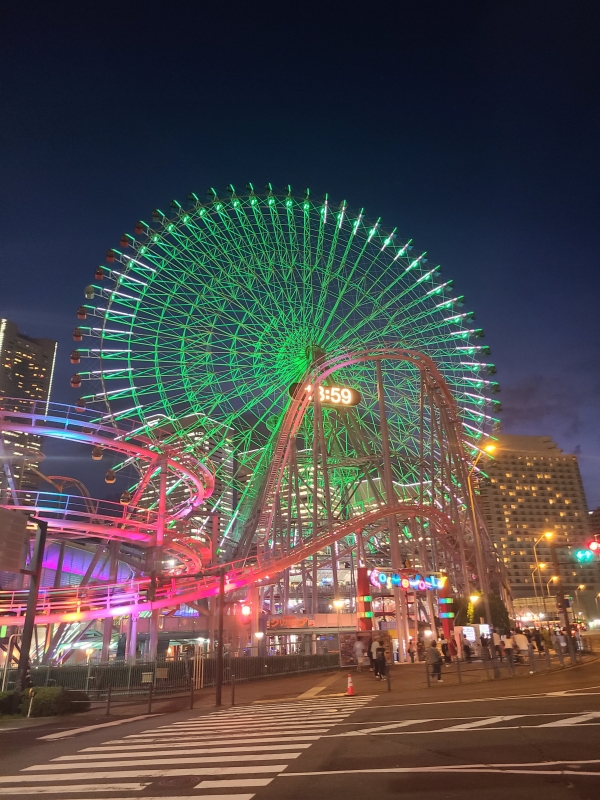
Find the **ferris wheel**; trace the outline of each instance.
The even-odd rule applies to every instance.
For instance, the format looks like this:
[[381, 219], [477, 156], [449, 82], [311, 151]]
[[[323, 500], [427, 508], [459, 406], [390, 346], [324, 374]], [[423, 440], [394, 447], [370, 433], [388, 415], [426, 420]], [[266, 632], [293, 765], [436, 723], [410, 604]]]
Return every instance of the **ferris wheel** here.
[[[209, 457], [216, 471], [216, 488], [210, 503], [222, 513], [222, 538], [235, 542], [236, 518], [258, 495], [293, 389], [319, 361], [370, 347], [393, 346], [423, 353], [433, 360], [456, 399], [466, 440], [466, 453], [474, 455], [494, 424], [494, 365], [487, 362], [488, 347], [480, 345], [481, 330], [474, 326], [472, 313], [463, 309], [463, 300], [422, 252], [414, 251], [412, 241], [349, 208], [348, 203], [313, 198], [308, 190], [298, 198], [289, 187], [278, 194], [270, 184], [259, 194], [250, 183], [241, 194], [230, 185], [223, 198], [211, 189], [205, 202], [192, 193], [185, 208], [174, 200], [168, 215], [156, 209], [149, 224], [140, 220], [133, 235], [123, 234], [119, 248], [111, 249], [85, 292], [86, 301], [79, 310], [72, 363], [90, 364], [72, 377], [72, 387], [91, 386], [78, 402], [99, 410], [103, 421], [119, 425], [126, 419], [138, 432], [203, 460]], [[392, 360], [382, 365], [389, 390], [387, 399], [397, 484], [409, 487], [418, 480], [418, 440], [429, 434], [422, 412], [412, 364]], [[378, 418], [377, 388], [369, 365], [356, 364], [335, 375], [339, 390], [351, 388], [360, 398], [352, 424], [368, 438]], [[344, 452], [336, 473], [340, 488], [357, 465]], [[325, 436], [336, 437], [334, 419], [325, 424]]]

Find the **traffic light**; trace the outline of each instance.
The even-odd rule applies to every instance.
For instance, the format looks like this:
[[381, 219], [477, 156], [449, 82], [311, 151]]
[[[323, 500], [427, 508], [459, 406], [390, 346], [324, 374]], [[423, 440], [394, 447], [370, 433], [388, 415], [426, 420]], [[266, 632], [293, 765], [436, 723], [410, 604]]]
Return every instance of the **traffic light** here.
[[250, 605], [246, 604], [242, 604], [240, 610], [242, 618], [245, 622], [249, 621], [252, 613], [252, 609]]
[[575, 551], [575, 557], [579, 563], [587, 563], [591, 562], [594, 558], [594, 552], [590, 549], [579, 549]]

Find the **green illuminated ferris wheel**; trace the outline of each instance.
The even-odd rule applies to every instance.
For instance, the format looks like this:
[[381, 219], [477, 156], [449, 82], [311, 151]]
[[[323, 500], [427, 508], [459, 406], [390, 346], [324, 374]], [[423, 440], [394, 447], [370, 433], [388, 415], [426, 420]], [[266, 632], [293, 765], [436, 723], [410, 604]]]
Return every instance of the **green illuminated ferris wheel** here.
[[[290, 187], [278, 194], [269, 186], [260, 194], [250, 184], [242, 195], [231, 186], [222, 198], [213, 189], [205, 202], [192, 193], [185, 208], [174, 200], [168, 215], [155, 210], [151, 223], [138, 222], [134, 235], [123, 235], [120, 246], [107, 253], [107, 265], [96, 269], [95, 282], [86, 288], [86, 304], [79, 309], [80, 326], [73, 336], [80, 343], [76, 358], [91, 366], [72, 378], [74, 388], [89, 380], [90, 390], [81, 400], [118, 424], [126, 420], [152, 438], [177, 444], [200, 458], [210, 458], [217, 472], [217, 490], [210, 503], [223, 511], [226, 535], [233, 537], [238, 510], [257, 496], [280, 424], [290, 400], [290, 386], [301, 380], [316, 360], [379, 345], [390, 345], [423, 352], [433, 359], [457, 399], [465, 432], [473, 449], [493, 424], [488, 398], [495, 385], [489, 377], [494, 365], [484, 363], [487, 349], [478, 343], [481, 332], [472, 324], [472, 313], [462, 310], [462, 298], [452, 294], [452, 281], [444, 281], [424, 253], [416, 254], [410, 241], [367, 220], [363, 210], [353, 213], [346, 203], [293, 195]], [[417, 480], [417, 438], [425, 433], [412, 366], [404, 362], [387, 362], [384, 368], [395, 390], [387, 399], [392, 411], [390, 433], [396, 461], [396, 480], [409, 486]], [[357, 388], [361, 396], [353, 424], [368, 436], [377, 415], [377, 393], [370, 367], [355, 365], [336, 377], [337, 382]], [[343, 485], [356, 466], [340, 457], [336, 479]], [[326, 423], [326, 435], [334, 436], [334, 419]], [[305, 446], [311, 437], [307, 424]]]

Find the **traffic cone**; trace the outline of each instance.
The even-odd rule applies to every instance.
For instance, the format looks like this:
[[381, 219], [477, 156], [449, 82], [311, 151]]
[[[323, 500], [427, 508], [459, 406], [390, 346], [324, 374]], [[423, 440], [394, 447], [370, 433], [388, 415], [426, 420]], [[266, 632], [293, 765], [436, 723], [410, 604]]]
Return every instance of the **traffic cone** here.
[[346, 696], [351, 697], [355, 696], [355, 691], [351, 675], [352, 674], [348, 673], [348, 684]]

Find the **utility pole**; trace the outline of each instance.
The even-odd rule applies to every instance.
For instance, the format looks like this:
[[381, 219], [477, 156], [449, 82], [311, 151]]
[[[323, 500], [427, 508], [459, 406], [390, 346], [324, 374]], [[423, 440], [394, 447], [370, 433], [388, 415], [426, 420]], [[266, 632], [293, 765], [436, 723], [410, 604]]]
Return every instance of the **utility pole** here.
[[36, 523], [38, 527], [33, 554], [30, 564], [31, 570], [22, 570], [22, 572], [30, 576], [30, 582], [27, 606], [20, 648], [20, 654], [15, 685], [15, 693], [19, 693], [26, 684], [26, 678], [30, 668], [30, 651], [34, 629], [42, 566], [48, 527], [47, 522], [32, 517], [31, 521]]
[[563, 615], [570, 657], [573, 657], [573, 646], [571, 634], [570, 622], [567, 608], [566, 607], [563, 586], [563, 580], [560, 571], [555, 541], [553, 539], [550, 544], [554, 574], [558, 578], [556, 600], [562, 611]]
[[218, 639], [216, 649], [216, 677], [215, 681], [216, 693], [216, 706], [221, 706], [222, 702], [223, 664], [223, 638], [224, 616], [224, 599], [225, 567], [220, 567], [218, 605]]

